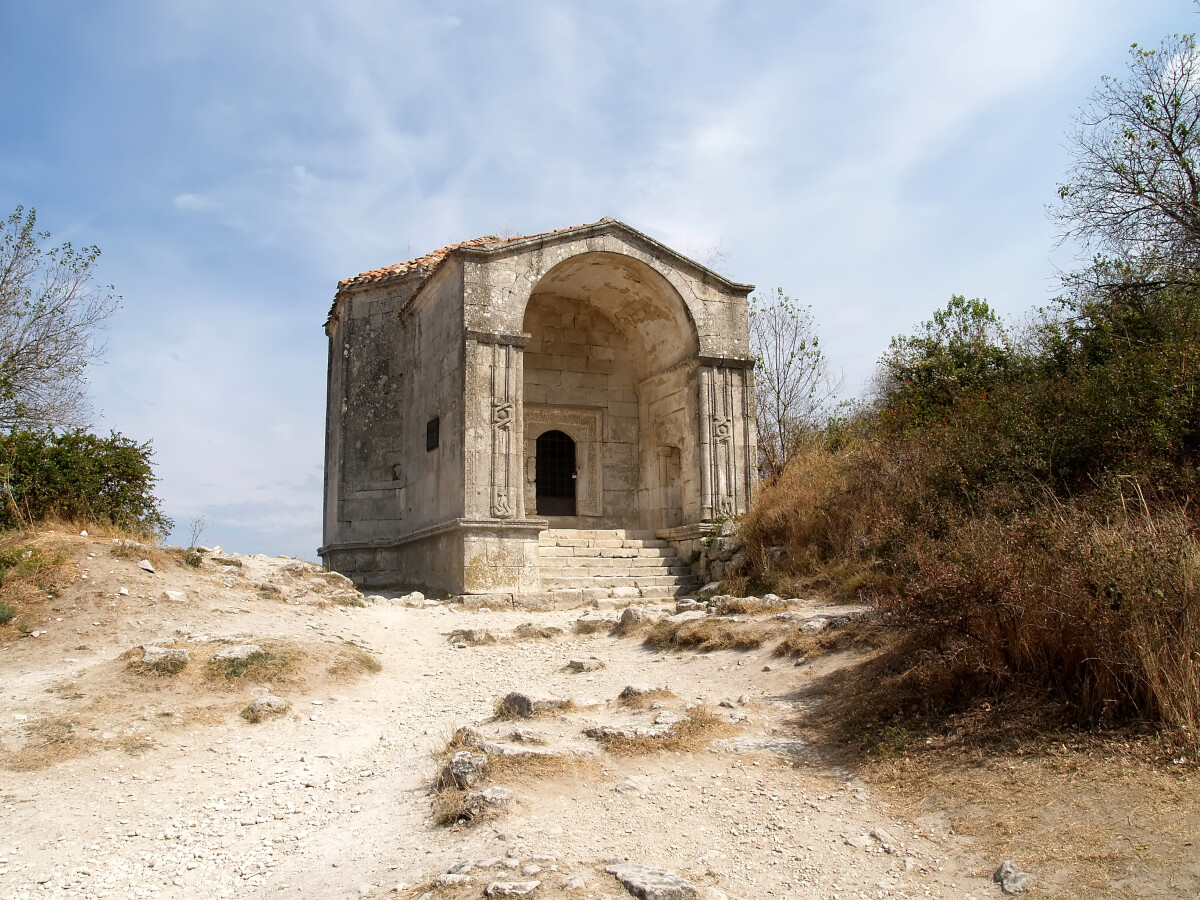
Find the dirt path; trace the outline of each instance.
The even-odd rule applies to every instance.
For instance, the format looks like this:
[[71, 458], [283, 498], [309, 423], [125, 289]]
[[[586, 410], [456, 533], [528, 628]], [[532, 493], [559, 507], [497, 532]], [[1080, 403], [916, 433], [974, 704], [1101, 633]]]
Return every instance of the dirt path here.
[[[0, 898], [80, 897], [477, 897], [492, 881], [540, 881], [536, 897], [629, 897], [604, 866], [625, 860], [669, 869], [698, 885], [701, 897], [998, 897], [989, 875], [994, 862], [974, 859], [968, 840], [946, 833], [945, 820], [908, 821], [852, 777], [827, 767], [788, 731], [799, 688], [839, 660], [797, 667], [766, 652], [660, 653], [645, 649], [639, 639], [571, 631], [581, 612], [469, 612], [456, 607], [338, 606], [310, 573], [287, 576], [282, 562], [243, 557], [238, 567], [160, 565], [154, 576], [111, 554], [111, 542], [75, 541], [81, 565], [71, 586], [25, 619], [37, 636], [12, 637], [0, 645], [0, 746], [10, 757], [0, 796]], [[269, 684], [292, 708], [282, 717], [252, 725], [236, 713], [269, 686], [255, 681], [230, 688], [131, 678], [119, 654], [168, 635], [194, 650], [247, 640], [284, 642], [315, 659], [318, 648], [365, 647], [382, 662], [382, 672], [339, 679], [326, 673]], [[476, 723], [494, 738], [523, 727], [554, 749], [579, 752], [578, 763], [538, 777], [515, 770], [506, 782], [517, 798], [511, 809], [474, 827], [434, 825], [429, 790], [438, 768], [434, 758], [456, 726]], [[663, 707], [678, 711], [702, 700], [729, 722], [729, 736], [685, 752], [614, 756], [581, 734], [589, 723], [649, 722], [656, 710], [628, 710], [615, 700], [634, 681], [670, 689]], [[512, 689], [528, 687], [573, 699], [574, 707], [561, 715], [516, 722], [492, 722], [496, 700]], [[483, 628], [502, 636], [524, 622], [565, 629], [561, 635], [454, 649], [447, 637], [455, 628]], [[595, 656], [605, 665], [592, 673], [571, 671], [568, 660]], [[162, 599], [167, 589], [186, 591], [187, 601]], [[278, 597], [261, 589], [264, 582], [282, 587]]]

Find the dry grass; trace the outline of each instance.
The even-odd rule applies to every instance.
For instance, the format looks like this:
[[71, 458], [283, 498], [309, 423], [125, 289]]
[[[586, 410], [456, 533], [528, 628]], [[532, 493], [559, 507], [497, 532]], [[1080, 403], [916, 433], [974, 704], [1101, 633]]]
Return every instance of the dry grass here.
[[485, 629], [477, 628], [468, 628], [464, 629], [456, 629], [449, 633], [447, 637], [449, 643], [463, 643], [477, 646], [497, 643], [497, 638], [493, 633]]
[[277, 644], [263, 646], [260, 651], [240, 659], [227, 659], [219, 660], [211, 656], [205, 666], [205, 673], [209, 680], [218, 683], [239, 684], [247, 682], [267, 682], [279, 680], [289, 674], [298, 662], [298, 655], [295, 651]]
[[573, 632], [580, 635], [589, 635], [609, 630], [616, 624], [610, 620], [601, 619], [587, 620], [580, 619], [575, 622], [573, 628]]
[[663, 621], [656, 623], [650, 627], [644, 642], [648, 646], [661, 651], [687, 648], [707, 652], [718, 650], [747, 650], [756, 649], [779, 634], [782, 628], [779, 623], [768, 621], [738, 622], [708, 617], [679, 623]]
[[735, 730], [733, 725], [715, 713], [709, 706], [702, 704], [687, 710], [685, 719], [666, 734], [659, 736], [634, 736], [616, 735], [600, 739], [603, 746], [611, 753], [626, 756], [645, 755], [662, 752], [694, 752], [704, 747], [711, 740], [731, 733]]
[[784, 598], [769, 600], [753, 596], [722, 596], [715, 602], [713, 614], [720, 616], [743, 615], [755, 615], [778, 612], [787, 609], [789, 605]]
[[531, 716], [522, 716], [517, 710], [506, 704], [507, 694], [506, 697], [498, 698], [493, 708], [493, 719], [500, 721], [505, 721], [525, 718], [548, 717], [556, 716], [563, 713], [574, 711], [577, 707], [573, 700], [569, 698], [564, 699], [561, 705], [546, 709], [534, 710]]
[[794, 625], [788, 628], [780, 642], [775, 646], [773, 653], [778, 656], [801, 657], [812, 659], [849, 649], [868, 650], [878, 649], [889, 642], [884, 629], [876, 623], [856, 621], [842, 627], [833, 628], [817, 634], [805, 634], [799, 626]]
[[534, 639], [553, 639], [563, 635], [564, 629], [554, 626], [538, 626], [533, 623], [523, 623], [514, 628], [512, 633], [514, 638], [519, 640]]
[[654, 703], [677, 697], [673, 692], [665, 688], [657, 688], [648, 692], [634, 695], [624, 695], [618, 697], [618, 703], [626, 707], [634, 709], [649, 709]]
[[168, 659], [161, 659], [153, 663], [146, 663], [142, 661], [143, 651], [141, 647], [134, 647], [122, 654], [120, 658], [125, 660], [127, 670], [134, 674], [147, 677], [170, 678], [178, 675], [187, 668], [188, 662], [182, 660]]
[[253, 703], [247, 705], [240, 711], [239, 715], [248, 722], [254, 724], [258, 724], [271, 718], [283, 715], [287, 712], [287, 709], [281, 710], [253, 710]]
[[383, 670], [382, 663], [366, 649], [348, 642], [335, 649], [333, 658], [326, 667], [326, 673], [338, 681], [350, 680], [365, 674], [375, 674]]
[[56, 596], [74, 579], [74, 568], [69, 552], [70, 542], [55, 535], [37, 531], [11, 532], [0, 538], [0, 635], [14, 636], [22, 629], [21, 613], [31, 612], [46, 599]]
[[67, 760], [84, 755], [94, 747], [95, 741], [81, 734], [78, 722], [62, 718], [43, 718], [25, 725], [26, 741], [22, 748], [0, 754], [0, 766], [13, 771], [37, 771]]

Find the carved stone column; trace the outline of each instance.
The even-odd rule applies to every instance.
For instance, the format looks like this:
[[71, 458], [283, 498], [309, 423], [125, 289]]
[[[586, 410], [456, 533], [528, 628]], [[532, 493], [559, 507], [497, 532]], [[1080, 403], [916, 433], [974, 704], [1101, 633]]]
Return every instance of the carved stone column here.
[[753, 423], [752, 381], [749, 373], [754, 361], [735, 359], [704, 359], [697, 371], [701, 475], [701, 496], [702, 514], [706, 520], [736, 515], [747, 511], [756, 480], [755, 473], [756, 440]]
[[486, 489], [486, 502], [482, 511], [487, 517], [504, 520], [525, 518], [522, 476], [523, 436], [522, 393], [522, 364], [523, 348], [529, 339], [529, 335], [496, 335], [469, 331], [468, 340], [476, 343], [475, 358], [479, 367], [479, 379], [476, 383], [486, 385], [486, 428], [475, 431], [479, 438], [475, 448], [475, 469], [473, 481]]

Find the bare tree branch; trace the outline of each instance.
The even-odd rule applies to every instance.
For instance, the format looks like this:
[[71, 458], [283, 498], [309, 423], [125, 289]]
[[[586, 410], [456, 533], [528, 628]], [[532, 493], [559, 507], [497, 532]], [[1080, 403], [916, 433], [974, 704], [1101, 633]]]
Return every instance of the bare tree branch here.
[[827, 360], [820, 346], [811, 307], [800, 306], [779, 288], [770, 301], [754, 296], [750, 302], [750, 335], [752, 351], [756, 356], [755, 387], [756, 417], [762, 475], [768, 478], [777, 477], [798, 449], [804, 436], [820, 427], [842, 385], [842, 380], [830, 377]]
[[18, 426], [55, 428], [87, 425], [89, 414], [84, 377], [86, 366], [104, 350], [95, 340], [95, 332], [116, 308], [119, 299], [112, 293], [113, 287], [97, 288], [92, 282], [92, 270], [101, 252], [95, 246], [76, 251], [69, 242], [48, 250], [43, 245], [50, 234], [35, 232], [36, 212], [18, 207], [0, 226], [0, 428], [7, 429]]

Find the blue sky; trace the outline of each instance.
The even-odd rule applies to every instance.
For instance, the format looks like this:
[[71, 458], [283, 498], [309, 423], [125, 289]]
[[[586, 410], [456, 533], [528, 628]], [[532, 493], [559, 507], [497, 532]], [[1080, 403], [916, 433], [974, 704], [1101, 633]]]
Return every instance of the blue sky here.
[[201, 513], [211, 521], [203, 540], [237, 550], [314, 557], [320, 534], [326, 343], [321, 327], [338, 279], [489, 232], [530, 233], [615, 216], [739, 280], [784, 291], [813, 306], [830, 358], [857, 394], [892, 335], [908, 331], [955, 293], [984, 297], [1011, 316], [1054, 296], [1058, 270], [1073, 263], [1045, 213], [1067, 164], [1065, 133], [1102, 75], [1123, 73], [1128, 45], [1198, 28], [1195, 7], [1185, 0], [957, 0], [894, 2], [426, 2], [60, 2], [0, 4], [0, 82], [7, 85], [0, 122], [0, 212], [33, 205], [54, 239], [102, 247], [101, 280], [115, 284], [124, 301], [107, 328], [108, 352], [90, 376], [98, 426], [154, 443], [164, 507], [182, 526]]

